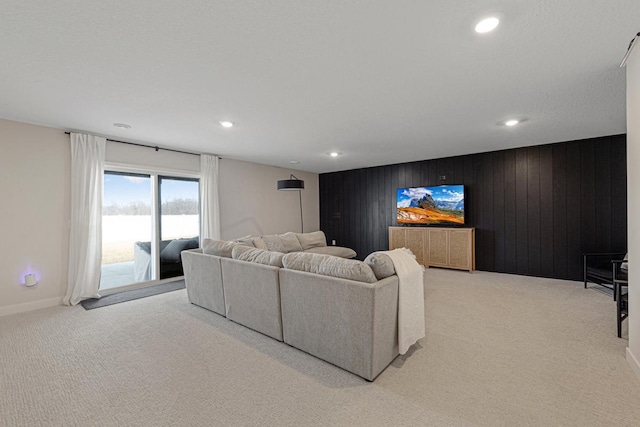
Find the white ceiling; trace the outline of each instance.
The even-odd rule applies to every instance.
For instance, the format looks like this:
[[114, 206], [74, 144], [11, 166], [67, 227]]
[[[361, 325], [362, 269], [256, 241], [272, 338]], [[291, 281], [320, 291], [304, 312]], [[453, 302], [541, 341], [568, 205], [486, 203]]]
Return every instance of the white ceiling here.
[[[0, 0], [0, 118], [104, 135], [116, 139], [193, 151], [313, 172], [324, 172], [625, 133], [625, 70], [618, 67], [631, 38], [640, 30], [640, 0], [416, 0], [412, 1], [336, 0], [309, 1], [289, 0], [188, 0], [99, 0]], [[492, 11], [503, 15], [497, 31], [481, 37], [472, 30], [476, 20]], [[512, 117], [527, 118], [523, 124], [510, 129], [496, 123]], [[233, 129], [221, 128], [220, 119], [238, 123]], [[115, 122], [131, 124], [131, 130], [115, 129]], [[335, 160], [327, 155], [333, 150], [343, 154]]]

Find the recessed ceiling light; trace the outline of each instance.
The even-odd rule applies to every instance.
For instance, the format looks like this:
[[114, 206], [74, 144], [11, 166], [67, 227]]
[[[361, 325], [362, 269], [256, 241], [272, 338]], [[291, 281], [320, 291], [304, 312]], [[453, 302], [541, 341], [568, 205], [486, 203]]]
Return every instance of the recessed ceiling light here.
[[230, 121], [220, 121], [220, 123], [223, 127], [228, 128], [230, 128], [234, 126], [234, 123]]
[[114, 123], [113, 126], [120, 129], [130, 129], [131, 127], [132, 126], [124, 123]]
[[332, 157], [338, 157], [339, 155], [339, 153], [337, 152], [331, 152], [330, 155]]
[[497, 17], [493, 16], [484, 19], [477, 23], [475, 27], [475, 31], [482, 34], [490, 32], [494, 30], [498, 25], [500, 21]]
[[517, 125], [519, 122], [519, 120], [513, 119], [509, 120], [508, 120], [503, 123], [507, 126], [511, 127]]

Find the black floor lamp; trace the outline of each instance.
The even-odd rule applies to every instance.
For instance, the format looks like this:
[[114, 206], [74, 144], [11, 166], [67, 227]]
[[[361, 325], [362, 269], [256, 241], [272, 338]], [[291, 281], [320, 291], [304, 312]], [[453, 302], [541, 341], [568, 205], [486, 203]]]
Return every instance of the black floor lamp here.
[[290, 174], [290, 179], [282, 180], [277, 180], [277, 190], [291, 190], [298, 191], [299, 193], [300, 214], [301, 218], [301, 232], [305, 233], [304, 232], [303, 215], [302, 205], [301, 192], [304, 188], [304, 181], [299, 179], [292, 174]]

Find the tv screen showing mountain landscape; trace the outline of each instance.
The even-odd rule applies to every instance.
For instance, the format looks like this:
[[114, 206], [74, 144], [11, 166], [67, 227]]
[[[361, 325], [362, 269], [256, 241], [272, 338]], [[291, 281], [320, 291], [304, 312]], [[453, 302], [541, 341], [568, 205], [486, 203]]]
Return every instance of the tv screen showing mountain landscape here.
[[464, 225], [464, 185], [442, 185], [444, 186], [430, 187], [403, 188], [397, 189], [397, 223], [402, 224], [443, 225]]

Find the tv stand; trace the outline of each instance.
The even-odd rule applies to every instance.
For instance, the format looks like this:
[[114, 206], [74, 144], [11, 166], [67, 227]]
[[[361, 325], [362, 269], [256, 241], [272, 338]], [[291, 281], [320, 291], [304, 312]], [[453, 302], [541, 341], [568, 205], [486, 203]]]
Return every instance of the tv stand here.
[[426, 267], [439, 267], [466, 270], [472, 272], [475, 268], [475, 228], [415, 227], [397, 226], [399, 227], [389, 227], [389, 250], [404, 247], [410, 249], [416, 256], [417, 261]]

